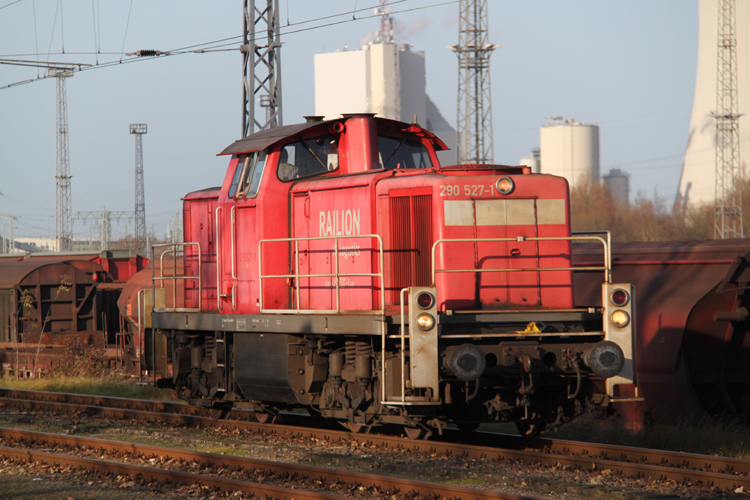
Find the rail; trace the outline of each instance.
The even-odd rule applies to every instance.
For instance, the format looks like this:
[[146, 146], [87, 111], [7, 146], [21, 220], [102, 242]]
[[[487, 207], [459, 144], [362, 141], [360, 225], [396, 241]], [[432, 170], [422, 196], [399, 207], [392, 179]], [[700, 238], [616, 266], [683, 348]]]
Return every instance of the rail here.
[[[436, 283], [436, 273], [461, 273], [470, 272], [474, 273], [497, 272], [525, 272], [548, 271], [603, 271], [605, 275], [605, 281], [610, 284], [612, 278], [611, 267], [611, 248], [609, 232], [607, 230], [607, 239], [592, 235], [600, 233], [579, 233], [565, 237], [530, 237], [520, 236], [513, 238], [463, 238], [441, 239], [434, 242], [431, 251], [431, 276], [433, 285]], [[554, 267], [506, 268], [484, 269], [437, 269], [435, 255], [437, 247], [442, 243], [469, 242], [473, 243], [480, 242], [510, 242], [512, 241], [596, 241], [602, 243], [605, 255], [605, 264], [601, 266], [571, 267]]]
[[[185, 242], [181, 243], [175, 243], [152, 245], [153, 256], [157, 254], [153, 251], [158, 248], [172, 248], [161, 254], [159, 270], [160, 276], [155, 276], [156, 268], [152, 266], [152, 310], [155, 312], [200, 312], [202, 304], [202, 287], [201, 270], [202, 254], [199, 242]], [[193, 245], [197, 247], [198, 253], [198, 269], [197, 276], [178, 276], [176, 266], [178, 252], [177, 247], [183, 247], [182, 251], [184, 256], [184, 246]], [[198, 279], [198, 305], [196, 308], [176, 307], [177, 299], [176, 293], [178, 280], [187, 280], [190, 279]], [[155, 289], [157, 280], [162, 284], [160, 288], [164, 288], [163, 283], [166, 280], [172, 280], [172, 307], [156, 307]], [[168, 276], [164, 275], [164, 256], [167, 254], [173, 254], [173, 262], [172, 275]]]
[[[338, 314], [342, 312], [340, 305], [340, 277], [378, 277], [380, 281], [380, 302], [381, 308], [377, 310], [357, 310], [356, 312], [362, 314], [385, 314], [385, 297], [383, 245], [381, 236], [374, 234], [356, 235], [313, 237], [266, 239], [260, 240], [258, 257], [259, 269], [259, 304], [261, 313], [290, 314]], [[295, 255], [299, 255], [299, 241], [317, 241], [319, 240], [333, 240], [334, 262], [335, 266], [334, 273], [300, 274], [298, 265], [294, 266], [295, 274], [263, 275], [262, 269], [263, 255], [263, 244], [275, 242], [295, 242]], [[379, 273], [339, 273], [339, 249], [338, 240], [343, 239], [354, 239], [357, 238], [376, 238], [378, 242], [379, 258]], [[315, 309], [300, 309], [300, 285], [299, 278], [324, 278], [326, 277], [335, 278], [336, 300], [336, 309], [327, 310]], [[265, 309], [263, 305], [263, 279], [281, 279], [293, 279], [296, 299], [296, 309]]]

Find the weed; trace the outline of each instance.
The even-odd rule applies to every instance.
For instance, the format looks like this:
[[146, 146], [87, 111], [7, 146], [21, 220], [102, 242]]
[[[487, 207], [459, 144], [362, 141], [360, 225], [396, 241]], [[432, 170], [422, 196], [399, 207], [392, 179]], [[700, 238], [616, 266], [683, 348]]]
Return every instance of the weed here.
[[605, 421], [584, 417], [575, 422], [563, 426], [556, 432], [550, 433], [549, 437], [564, 439], [666, 450], [750, 459], [750, 431], [744, 418], [725, 419], [717, 417], [710, 417], [697, 421], [685, 421], [673, 426], [650, 425], [638, 433], [625, 432], [617, 420], [609, 419]]
[[203, 452], [215, 454], [225, 455], [240, 456], [241, 451], [235, 448], [226, 446], [210, 446], [212, 447], [207, 447], [197, 450]]
[[53, 377], [62, 376], [91, 379], [98, 379], [103, 381], [109, 378], [119, 378], [123, 376], [112, 370], [109, 365], [105, 349], [96, 347], [78, 342], [68, 345], [61, 361], [52, 368], [49, 375]]

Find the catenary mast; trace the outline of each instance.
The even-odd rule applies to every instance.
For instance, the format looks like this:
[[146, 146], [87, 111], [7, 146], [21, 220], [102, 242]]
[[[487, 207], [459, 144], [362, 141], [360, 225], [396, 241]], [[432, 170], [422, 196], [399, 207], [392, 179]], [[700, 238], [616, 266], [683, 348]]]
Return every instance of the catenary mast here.
[[50, 75], [56, 77], [57, 93], [57, 164], [55, 177], [56, 181], [56, 235], [57, 251], [62, 252], [68, 252], [72, 250], [72, 214], [70, 170], [66, 88], [66, 78], [73, 76], [73, 69], [56, 69], [50, 71]]
[[713, 115], [716, 120], [716, 157], [715, 216], [714, 239], [743, 238], [742, 201], [741, 185], [742, 175], [740, 160], [739, 114], [738, 110], [736, 9], [734, 0], [718, 0], [718, 13], [717, 106]]
[[494, 157], [491, 103], [490, 67], [489, 60], [492, 52], [500, 46], [488, 43], [487, 12], [487, 0], [462, 0], [459, 5], [460, 12], [459, 23], [459, 44], [449, 47], [458, 55], [459, 69], [457, 127], [457, 151], [459, 164], [475, 163], [482, 164], [493, 163]]
[[145, 206], [144, 183], [143, 161], [142, 140], [142, 136], [147, 133], [147, 124], [130, 124], [130, 134], [135, 135], [135, 231], [134, 235], [135, 239], [135, 249], [138, 251], [146, 250], [146, 229]]
[[[243, 95], [242, 136], [246, 137], [254, 132], [282, 125], [281, 72], [280, 52], [281, 46], [279, 31], [279, 13], [278, 0], [244, 0], [244, 39], [241, 48], [243, 59]], [[265, 117], [256, 112], [256, 104], [265, 110]]]

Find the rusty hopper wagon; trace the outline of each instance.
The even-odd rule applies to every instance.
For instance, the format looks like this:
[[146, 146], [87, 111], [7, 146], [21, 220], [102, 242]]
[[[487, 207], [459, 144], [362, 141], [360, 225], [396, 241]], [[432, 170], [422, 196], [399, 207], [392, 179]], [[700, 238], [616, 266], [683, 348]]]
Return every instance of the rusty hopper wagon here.
[[118, 334], [122, 332], [117, 302], [123, 283], [149, 261], [128, 251], [97, 254], [26, 254], [15, 260], [7, 258], [0, 261], [0, 360], [4, 372], [22, 376], [49, 371], [54, 364], [64, 360], [72, 347], [96, 348], [104, 351], [106, 357], [113, 361], [123, 359]]

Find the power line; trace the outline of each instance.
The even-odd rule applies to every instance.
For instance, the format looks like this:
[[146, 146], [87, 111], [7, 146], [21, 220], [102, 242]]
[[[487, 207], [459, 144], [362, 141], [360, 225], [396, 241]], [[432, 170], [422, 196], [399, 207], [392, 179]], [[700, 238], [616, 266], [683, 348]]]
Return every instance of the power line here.
[[[91, 65], [87, 68], [83, 68], [79, 71], [85, 71], [136, 62], [159, 59], [166, 57], [191, 53], [203, 53], [238, 50], [238, 48], [219, 50], [220, 48], [233, 44], [221, 42], [236, 41], [242, 40], [242, 35], [234, 36], [160, 52], [159, 57], [140, 57], [122, 58], [107, 62], [99, 63], [95, 66]], [[279, 36], [285, 36], [347, 23], [379, 17], [379, 13], [353, 19], [352, 18], [295, 30], [282, 31]], [[396, 14], [417, 11], [458, 3], [462, 0], [448, 0], [443, 2], [405, 9], [392, 12]], [[344, 13], [340, 13], [309, 20], [293, 23], [289, 26], [296, 26], [308, 23], [351, 14], [352, 10]], [[47, 75], [12, 83], [1, 87], [0, 90], [27, 84], [46, 79]], [[206, 49], [188, 50], [192, 48], [210, 45]], [[110, 55], [128, 55], [127, 53], [102, 53]], [[355, 12], [371, 10], [372, 7], [359, 9]], [[400, 0], [392, 3], [402, 3], [410, 0]], [[76, 54], [85, 55], [93, 55], [84, 52]], [[260, 41], [262, 37], [255, 40]], [[53, 53], [49, 51], [48, 56]]]
[[[127, 33], [129, 25], [129, 22], [132, 10], [132, 6], [133, 0], [131, 0], [126, 25], [125, 31], [123, 39], [123, 45], [122, 43], [121, 53], [124, 52], [124, 48], [126, 40]], [[122, 61], [122, 57], [121, 55], [120, 61]]]
[[20, 2], [24, 0], [16, 0], [8, 4], [1, 6], [0, 5], [0, 10], [1, 10], [7, 7], [11, 6]]

